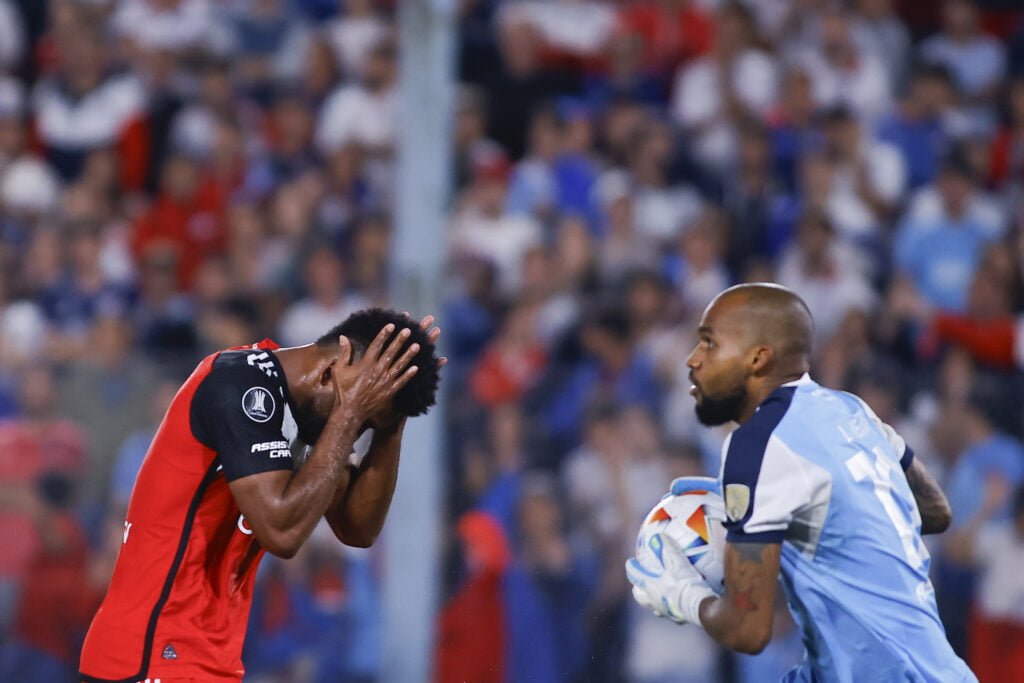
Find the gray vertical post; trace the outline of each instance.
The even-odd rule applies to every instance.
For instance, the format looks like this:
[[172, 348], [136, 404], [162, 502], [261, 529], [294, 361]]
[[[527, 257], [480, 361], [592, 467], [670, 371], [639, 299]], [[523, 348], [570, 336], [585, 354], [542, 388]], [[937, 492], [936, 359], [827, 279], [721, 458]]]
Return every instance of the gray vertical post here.
[[[397, 137], [397, 201], [392, 253], [391, 295], [394, 306], [418, 316], [439, 311], [446, 246], [446, 216], [452, 180], [452, 129], [454, 94], [454, 0], [401, 0], [399, 14], [401, 103]], [[384, 546], [383, 623], [383, 667], [385, 683], [415, 683], [429, 681], [432, 672], [436, 616], [440, 597], [439, 577], [443, 505], [443, 405], [438, 405], [426, 416], [410, 420], [405, 431], [397, 489], [382, 540]]]

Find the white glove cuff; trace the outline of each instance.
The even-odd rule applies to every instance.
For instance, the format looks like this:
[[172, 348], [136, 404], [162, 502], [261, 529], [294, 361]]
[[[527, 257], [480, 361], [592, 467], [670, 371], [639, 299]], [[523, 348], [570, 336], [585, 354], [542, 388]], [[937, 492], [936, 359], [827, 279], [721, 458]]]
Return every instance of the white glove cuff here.
[[685, 621], [694, 624], [703, 628], [700, 618], [700, 605], [707, 597], [717, 597], [714, 591], [704, 582], [696, 582], [689, 585], [681, 592], [678, 602], [679, 608]]

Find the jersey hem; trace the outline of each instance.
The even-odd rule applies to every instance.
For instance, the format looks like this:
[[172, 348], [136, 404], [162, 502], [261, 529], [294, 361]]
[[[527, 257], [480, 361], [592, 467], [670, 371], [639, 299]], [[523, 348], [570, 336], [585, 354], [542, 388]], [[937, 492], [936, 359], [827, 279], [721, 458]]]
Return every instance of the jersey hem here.
[[110, 679], [91, 676], [83, 672], [79, 671], [78, 676], [85, 683], [138, 683], [141, 681], [145, 680], [145, 677], [136, 676], [118, 679]]

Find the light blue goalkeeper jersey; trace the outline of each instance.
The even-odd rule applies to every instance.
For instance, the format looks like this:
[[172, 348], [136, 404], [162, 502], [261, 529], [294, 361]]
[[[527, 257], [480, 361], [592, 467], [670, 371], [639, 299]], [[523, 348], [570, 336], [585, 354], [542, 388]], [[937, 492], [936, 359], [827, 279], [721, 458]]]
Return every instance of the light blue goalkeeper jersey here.
[[803, 635], [805, 658], [782, 680], [821, 683], [957, 682], [977, 680], [947, 642], [928, 575], [930, 557], [920, 537], [921, 518], [900, 463], [908, 464], [913, 454], [900, 437], [854, 395], [823, 388], [807, 376], [778, 388], [763, 402], [753, 417], [734, 431], [724, 445], [722, 480], [729, 542], [782, 542], [781, 573], [789, 607]]

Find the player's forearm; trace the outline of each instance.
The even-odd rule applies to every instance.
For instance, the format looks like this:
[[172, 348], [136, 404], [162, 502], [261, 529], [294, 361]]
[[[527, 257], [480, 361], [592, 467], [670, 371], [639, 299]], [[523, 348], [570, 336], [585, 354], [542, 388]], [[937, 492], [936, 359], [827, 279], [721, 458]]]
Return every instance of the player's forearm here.
[[700, 607], [701, 624], [709, 635], [721, 645], [732, 650], [749, 654], [756, 654], [762, 651], [771, 638], [771, 627], [766, 629], [747, 618], [749, 611], [728, 596], [720, 598], [709, 597], [703, 601]]
[[343, 488], [349, 475], [346, 462], [359, 432], [361, 421], [355, 416], [337, 412], [330, 416], [318, 441], [303, 466], [289, 479], [268, 519], [274, 539], [274, 547], [269, 549], [276, 554], [288, 557], [294, 554], [311, 533], [328, 508], [337, 490]]
[[905, 472], [907, 481], [916, 501], [922, 521], [922, 535], [942, 533], [949, 527], [952, 521], [952, 511], [947, 499], [936, 481], [926, 470], [916, 457]]
[[774, 603], [781, 549], [779, 543], [727, 542], [725, 557], [725, 592], [721, 598], [707, 598], [700, 605], [699, 614], [701, 623], [707, 632], [721, 645], [743, 653], [756, 654], [762, 651], [771, 638], [774, 613]]
[[336, 536], [346, 545], [365, 547], [372, 545], [383, 528], [397, 481], [401, 440], [405, 419], [391, 429], [375, 430], [373, 440], [362, 466], [354, 476], [343, 494], [335, 498], [328, 510], [326, 517]]

